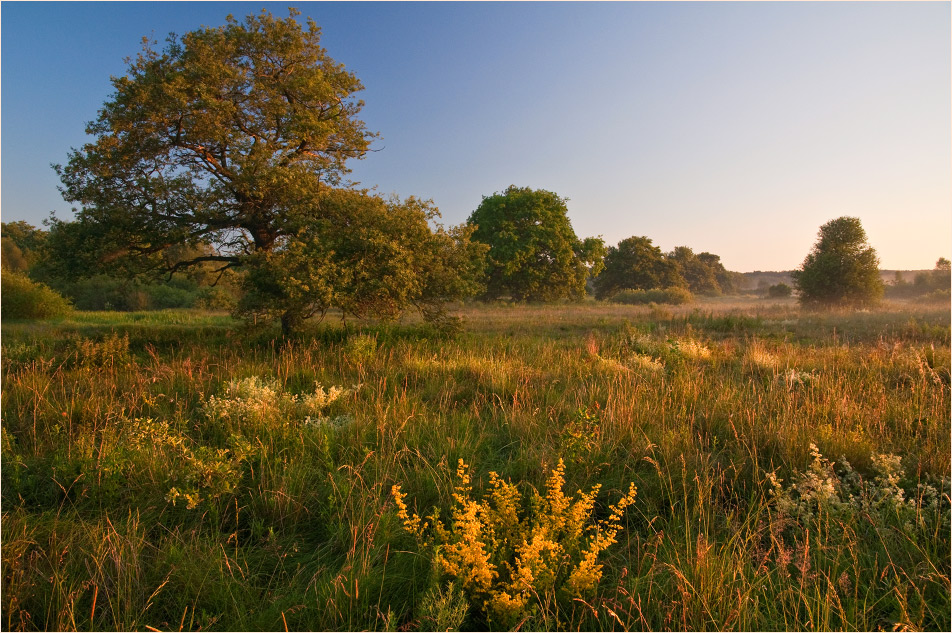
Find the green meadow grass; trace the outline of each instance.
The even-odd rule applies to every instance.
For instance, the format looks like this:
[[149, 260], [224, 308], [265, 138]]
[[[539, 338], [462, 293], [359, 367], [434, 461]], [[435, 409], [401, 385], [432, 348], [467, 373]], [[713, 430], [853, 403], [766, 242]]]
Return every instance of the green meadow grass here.
[[792, 301], [718, 300], [693, 306], [643, 307], [605, 304], [461, 307], [466, 328], [453, 336], [414, 322], [361, 325], [330, 319], [286, 344], [273, 331], [242, 328], [227, 316], [185, 311], [150, 313], [80, 313], [56, 322], [2, 324], [2, 627], [11, 630], [415, 630], [496, 628], [465, 570], [455, 576], [440, 567], [438, 555], [404, 528], [391, 488], [398, 484], [412, 512], [451, 517], [458, 460], [469, 464], [474, 496], [489, 493], [491, 471], [523, 492], [542, 491], [561, 458], [565, 465], [566, 494], [598, 488], [590, 524], [597, 525], [634, 482], [638, 490], [615, 541], [601, 555], [597, 590], [575, 597], [556, 584], [539, 591], [505, 628], [576, 630], [950, 630], [950, 315], [948, 305], [887, 304], [874, 312], [802, 313]]

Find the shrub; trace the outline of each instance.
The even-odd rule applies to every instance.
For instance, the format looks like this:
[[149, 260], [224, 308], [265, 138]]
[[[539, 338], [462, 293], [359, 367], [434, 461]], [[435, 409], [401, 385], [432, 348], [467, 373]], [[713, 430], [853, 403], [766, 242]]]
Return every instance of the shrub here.
[[229, 290], [220, 286], [214, 286], [212, 287], [204, 287], [199, 292], [194, 307], [209, 310], [233, 310], [237, 304], [237, 299], [235, 294]]
[[367, 334], [359, 334], [348, 339], [344, 347], [345, 354], [350, 361], [356, 365], [362, 365], [368, 362], [375, 356], [377, 349], [377, 339]]
[[579, 492], [579, 499], [564, 495], [564, 464], [562, 459], [547, 481], [545, 496], [534, 491], [528, 504], [523, 504], [516, 485], [500, 479], [496, 473], [490, 473], [491, 492], [481, 502], [473, 499], [467, 467], [461, 458], [456, 472], [459, 481], [454, 494], [455, 502], [449, 527], [440, 522], [437, 511], [425, 520], [409, 512], [399, 486], [392, 487], [399, 515], [408, 531], [414, 534], [423, 548], [432, 556], [437, 572], [460, 584], [469, 602], [484, 614], [493, 628], [511, 628], [539, 607], [591, 596], [601, 578], [602, 565], [597, 563], [598, 556], [616, 541], [625, 508], [634, 502], [636, 491], [634, 485], [609, 511], [608, 519], [597, 521], [592, 516], [600, 486], [596, 484], [588, 494]]
[[333, 386], [325, 389], [315, 381], [315, 390], [311, 393], [293, 395], [285, 392], [277, 381], [253, 377], [231, 380], [226, 384], [224, 394], [217, 397], [212, 394], [204, 404], [205, 412], [211, 420], [281, 419], [288, 421], [295, 419], [306, 425], [312, 421], [311, 416], [315, 416], [331, 403], [341, 397], [350, 394], [351, 390]]
[[770, 286], [767, 293], [770, 298], [786, 298], [791, 296], [793, 289], [788, 285], [783, 282]]
[[77, 361], [83, 367], [113, 368], [122, 366], [130, 362], [132, 358], [129, 349], [129, 337], [127, 333], [122, 337], [114, 332], [98, 341], [82, 337], [75, 341], [74, 345]]
[[148, 303], [150, 308], [157, 309], [184, 308], [189, 308], [194, 307], [198, 297], [198, 293], [196, 291], [170, 285], [154, 284], [143, 287], [148, 297]]
[[105, 275], [97, 275], [92, 277], [81, 279], [64, 285], [61, 289], [74, 303], [79, 310], [109, 310], [130, 311], [147, 309], [149, 305], [149, 296], [137, 284], [125, 279], [116, 278]]
[[624, 290], [616, 294], [613, 299], [614, 302], [630, 305], [665, 304], [679, 305], [689, 303], [694, 301], [694, 297], [690, 291], [684, 288], [675, 287], [664, 289], [638, 290]]
[[938, 289], [923, 295], [922, 300], [929, 302], [949, 302], [952, 297], [952, 291], [948, 288], [943, 289]]
[[72, 307], [66, 299], [44, 284], [33, 281], [21, 273], [12, 273], [2, 272], [2, 302], [0, 308], [5, 319], [44, 319], [68, 315], [72, 311]]

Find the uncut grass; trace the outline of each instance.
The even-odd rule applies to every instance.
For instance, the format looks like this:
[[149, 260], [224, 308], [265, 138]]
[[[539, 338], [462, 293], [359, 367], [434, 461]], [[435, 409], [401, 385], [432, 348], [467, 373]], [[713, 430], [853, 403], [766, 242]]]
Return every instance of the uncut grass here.
[[[433, 629], [424, 606], [432, 568], [397, 520], [389, 488], [398, 483], [420, 512], [450, 506], [456, 460], [471, 464], [478, 489], [491, 471], [539, 490], [560, 456], [567, 461], [568, 491], [602, 484], [602, 508], [616, 500], [633, 480], [640, 490], [619, 544], [609, 550], [597, 596], [554, 606], [547, 603], [521, 625], [531, 629], [949, 629], [949, 535], [939, 532], [923, 543], [872, 529], [862, 518], [822, 520], [807, 534], [781, 531], [770, 508], [766, 471], [785, 477], [808, 466], [810, 442], [831, 458], [843, 455], [861, 472], [869, 472], [871, 453], [897, 453], [912, 480], [949, 476], [949, 309], [895, 305], [861, 314], [801, 314], [793, 305], [748, 303], [669, 308], [602, 306], [466, 307], [467, 331], [455, 339], [434, 336], [413, 324], [364, 327], [376, 348], [357, 347], [358, 329], [333, 323], [288, 345], [245, 335], [221, 316], [114, 317], [103, 313], [53, 325], [3, 325], [3, 626], [12, 629], [360, 629]], [[209, 420], [202, 405], [231, 379], [270, 377], [288, 393], [307, 393], [315, 383], [359, 387], [326, 410], [348, 422], [314, 428], [279, 414], [238, 421]], [[200, 495], [194, 508], [168, 494], [185, 477]], [[488, 626], [472, 611], [463, 628]], [[580, 408], [597, 424], [578, 428]]]

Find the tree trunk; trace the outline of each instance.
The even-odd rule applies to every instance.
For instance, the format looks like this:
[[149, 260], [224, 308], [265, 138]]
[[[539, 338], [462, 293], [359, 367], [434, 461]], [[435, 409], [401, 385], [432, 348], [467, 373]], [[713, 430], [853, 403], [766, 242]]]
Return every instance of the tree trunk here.
[[304, 320], [299, 312], [288, 310], [281, 315], [281, 322], [282, 334], [284, 338], [286, 338], [300, 330]]

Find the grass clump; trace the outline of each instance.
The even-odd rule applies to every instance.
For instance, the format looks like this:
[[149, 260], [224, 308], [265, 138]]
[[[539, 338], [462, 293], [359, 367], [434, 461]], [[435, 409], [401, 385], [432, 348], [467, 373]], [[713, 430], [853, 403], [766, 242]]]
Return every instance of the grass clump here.
[[509, 628], [537, 614], [539, 623], [558, 627], [560, 604], [592, 595], [602, 577], [602, 565], [598, 563], [599, 554], [616, 542], [625, 509], [634, 502], [636, 491], [633, 483], [617, 503], [609, 508], [607, 518], [599, 520], [592, 518], [600, 486], [594, 486], [589, 493], [578, 492], [578, 499], [563, 494], [565, 468], [562, 459], [547, 479], [545, 496], [534, 491], [525, 505], [516, 485], [502, 479], [494, 472], [490, 473], [490, 491], [484, 500], [474, 500], [467, 466], [460, 458], [451, 521], [448, 528], [439, 519], [437, 513], [424, 520], [409, 511], [399, 486], [394, 486], [392, 492], [406, 529], [415, 535], [433, 560], [439, 573], [460, 584], [470, 604], [476, 605], [491, 626]]

